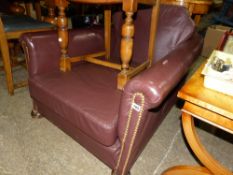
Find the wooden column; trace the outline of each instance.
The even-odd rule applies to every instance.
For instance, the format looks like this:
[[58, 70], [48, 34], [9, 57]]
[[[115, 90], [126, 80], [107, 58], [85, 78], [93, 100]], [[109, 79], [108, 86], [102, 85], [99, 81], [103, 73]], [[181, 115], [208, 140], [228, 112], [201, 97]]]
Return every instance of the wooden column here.
[[133, 12], [124, 12], [126, 13], [126, 17], [124, 25], [122, 27], [122, 31], [121, 48], [121, 54], [122, 68], [122, 72], [124, 72], [128, 71], [129, 67], [129, 63], [131, 59], [133, 51], [133, 43], [134, 29], [133, 20], [132, 15], [133, 17]]
[[149, 66], [151, 66], [153, 62], [154, 53], [155, 43], [157, 31], [157, 27], [159, 15], [160, 7], [160, 0], [157, 0], [156, 5], [153, 5], [152, 10], [150, 31], [149, 45], [148, 52]]
[[122, 27], [122, 31], [121, 35], [122, 35], [120, 52], [121, 54], [122, 67], [122, 71], [118, 74], [118, 89], [123, 89], [123, 88], [127, 81], [128, 80], [127, 73], [129, 69], [129, 63], [132, 57], [133, 51], [133, 42], [134, 32], [133, 15], [134, 13], [137, 9], [137, 1], [135, 0], [123, 0], [123, 11], [125, 12], [126, 16], [125, 22], [124, 23]]
[[104, 18], [105, 34], [105, 45], [106, 59], [109, 60], [110, 58], [110, 54], [111, 38], [111, 10], [106, 8], [104, 11]]
[[64, 72], [68, 71], [71, 69], [71, 65], [68, 59], [67, 51], [68, 43], [68, 21], [65, 15], [65, 8], [66, 8], [68, 4], [66, 0], [55, 0], [55, 4], [58, 6], [59, 12], [57, 21], [58, 33], [58, 40], [60, 45], [61, 51], [60, 66], [60, 70]]
[[26, 15], [31, 17], [31, 8], [30, 10], [31, 6], [31, 2], [25, 2], [25, 5]]
[[12, 74], [10, 58], [8, 45], [7, 38], [7, 37], [5, 33], [3, 24], [1, 18], [0, 19], [0, 49], [2, 53], [3, 66], [5, 71], [6, 78], [6, 82], [9, 94], [12, 95], [14, 94], [14, 89], [13, 78]]
[[57, 24], [57, 20], [55, 14], [55, 5], [53, 0], [46, 0], [45, 3], [46, 1], [46, 5], [48, 9], [48, 16], [44, 17], [44, 21], [47, 22], [51, 23], [52, 24]]

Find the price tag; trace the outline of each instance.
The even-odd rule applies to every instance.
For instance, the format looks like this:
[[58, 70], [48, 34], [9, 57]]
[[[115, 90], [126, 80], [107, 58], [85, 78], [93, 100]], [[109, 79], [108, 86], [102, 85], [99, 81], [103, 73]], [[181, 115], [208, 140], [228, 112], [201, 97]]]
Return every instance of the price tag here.
[[133, 103], [132, 106], [132, 108], [138, 112], [141, 110], [141, 106], [135, 103]]

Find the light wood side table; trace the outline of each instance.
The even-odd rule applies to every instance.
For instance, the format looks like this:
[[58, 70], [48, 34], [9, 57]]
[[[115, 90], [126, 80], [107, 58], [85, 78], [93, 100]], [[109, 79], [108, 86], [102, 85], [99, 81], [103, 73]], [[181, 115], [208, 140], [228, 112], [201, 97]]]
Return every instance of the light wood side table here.
[[214, 175], [233, 175], [227, 168], [223, 166], [209, 154], [205, 148], [201, 143], [195, 130], [194, 118], [196, 118], [228, 132], [233, 134], [233, 97], [223, 94], [219, 92], [208, 89], [203, 86], [204, 77], [201, 74], [204, 65], [203, 63], [190, 79], [182, 88], [178, 93], [178, 97], [185, 101], [182, 111], [182, 123], [185, 136], [190, 146], [194, 153], [204, 166], [177, 166], [170, 168], [163, 173], [163, 175], [205, 175], [209, 174]]

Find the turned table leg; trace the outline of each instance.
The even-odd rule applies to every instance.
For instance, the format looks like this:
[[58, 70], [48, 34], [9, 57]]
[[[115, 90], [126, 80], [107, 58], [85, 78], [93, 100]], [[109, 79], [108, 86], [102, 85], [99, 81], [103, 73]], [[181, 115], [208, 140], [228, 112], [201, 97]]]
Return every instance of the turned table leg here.
[[58, 40], [60, 45], [61, 51], [60, 66], [60, 70], [64, 72], [68, 71], [71, 69], [71, 65], [68, 59], [67, 51], [68, 43], [68, 21], [65, 15], [65, 10], [68, 4], [66, 0], [57, 0], [55, 2], [58, 7], [59, 11], [57, 22], [58, 32]]
[[232, 172], [230, 172], [217, 161], [214, 159], [212, 157], [207, 151], [201, 143], [196, 132], [194, 123], [193, 118], [191, 115], [184, 112], [183, 111], [182, 118], [182, 122], [185, 135], [186, 138], [190, 146], [195, 154], [198, 158], [205, 166], [209, 170], [215, 174], [222, 175], [232, 175]]
[[105, 37], [104, 35], [105, 39], [105, 45], [106, 59], [109, 60], [110, 58], [110, 53], [111, 37], [111, 9], [105, 9], [104, 12], [104, 19]]
[[34, 6], [36, 14], [36, 19], [40, 21], [42, 20], [41, 13], [41, 9], [40, 0], [35, 0], [34, 4], [35, 8]]
[[122, 31], [121, 48], [121, 54], [122, 68], [122, 72], [124, 73], [128, 71], [129, 67], [129, 63], [131, 59], [133, 50], [133, 45], [134, 27], [133, 20], [132, 15], [133, 17], [133, 12], [126, 12], [126, 17], [124, 25], [122, 27]]
[[127, 73], [129, 69], [129, 64], [132, 57], [133, 51], [133, 42], [134, 32], [133, 15], [134, 13], [137, 9], [137, 1], [135, 0], [130, 0], [128, 1], [123, 1], [123, 9], [126, 15], [125, 21], [122, 27], [122, 30], [121, 35], [122, 35], [120, 52], [121, 56], [122, 66], [122, 70], [118, 75], [118, 89], [123, 89], [123, 88], [127, 81], [128, 80]]
[[33, 108], [31, 112], [31, 117], [34, 118], [42, 118], [41, 114], [38, 112], [38, 108], [34, 100], [33, 101]]
[[[6, 82], [8, 90], [8, 93], [11, 95], [15, 94], [14, 93], [14, 86], [12, 73], [11, 66], [9, 51], [8, 44], [3, 31], [2, 32], [2, 37], [0, 34], [0, 48], [2, 52], [2, 56], [3, 64], [6, 76]], [[0, 24], [1, 26], [2, 22], [0, 19]]]
[[44, 21], [47, 22], [48, 22], [55, 25], [57, 24], [57, 20], [55, 14], [55, 5], [53, 1], [51, 0], [46, 0], [45, 3], [46, 1], [46, 5], [48, 9], [48, 16], [44, 17]]
[[189, 114], [188, 114], [184, 112], [182, 114], [182, 120], [183, 128], [185, 135], [186, 138], [191, 148], [194, 153], [204, 166], [205, 167], [195, 166], [177, 166], [170, 168], [163, 173], [163, 175], [216, 175], [232, 175], [232, 172], [229, 171], [211, 156], [204, 147], [201, 143], [196, 132], [193, 117]]

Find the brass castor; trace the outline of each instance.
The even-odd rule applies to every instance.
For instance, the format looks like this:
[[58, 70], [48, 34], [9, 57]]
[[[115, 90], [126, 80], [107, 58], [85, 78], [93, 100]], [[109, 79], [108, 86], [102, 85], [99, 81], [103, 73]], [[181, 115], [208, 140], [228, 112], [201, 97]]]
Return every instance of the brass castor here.
[[32, 110], [31, 113], [31, 117], [34, 118], [42, 118], [41, 114], [37, 111], [36, 110]]

